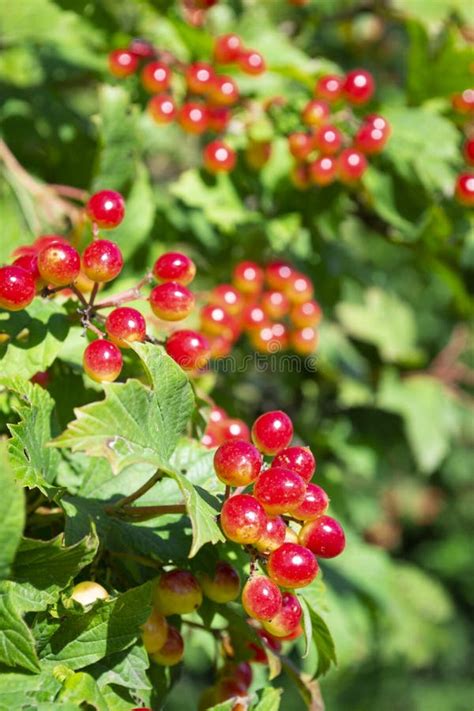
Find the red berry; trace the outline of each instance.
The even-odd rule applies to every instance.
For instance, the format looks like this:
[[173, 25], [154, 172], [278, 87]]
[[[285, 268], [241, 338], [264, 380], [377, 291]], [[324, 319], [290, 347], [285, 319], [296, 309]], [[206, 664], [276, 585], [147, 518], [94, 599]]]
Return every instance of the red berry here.
[[155, 50], [152, 44], [149, 42], [140, 38], [135, 38], [130, 42], [128, 50], [140, 58], [150, 58], [155, 56]]
[[286, 532], [286, 525], [284, 521], [279, 515], [275, 517], [267, 517], [265, 530], [259, 539], [255, 544], [256, 548], [263, 553], [267, 554], [281, 546], [285, 542]]
[[250, 441], [250, 434], [249, 429], [246, 424], [242, 420], [235, 418], [226, 418], [221, 423], [216, 426], [218, 437], [224, 442], [234, 440], [243, 440]]
[[206, 448], [211, 449], [219, 445], [220, 441], [216, 432], [212, 428], [208, 428], [204, 433], [200, 441]]
[[315, 95], [320, 98], [330, 102], [338, 101], [341, 97], [343, 89], [344, 78], [336, 75], [324, 75], [318, 79], [315, 89]]
[[[238, 679], [224, 676], [219, 679], [217, 683], [213, 699], [219, 703], [232, 699], [238, 699], [247, 696], [247, 688], [245, 684]], [[238, 708], [242, 705], [237, 702], [232, 708]]]
[[453, 108], [461, 113], [468, 113], [474, 111], [474, 89], [466, 89], [461, 93], [453, 95], [452, 100]]
[[153, 662], [163, 666], [174, 666], [180, 662], [184, 653], [184, 643], [181, 635], [177, 629], [169, 625], [168, 626], [168, 633], [166, 641], [162, 648], [157, 652], [151, 654], [150, 656]]
[[269, 411], [257, 418], [252, 427], [252, 438], [256, 446], [265, 454], [274, 455], [283, 449], [287, 448], [291, 441], [293, 436], [293, 426], [290, 418], [283, 411]]
[[264, 292], [261, 298], [261, 307], [267, 316], [272, 319], [277, 319], [281, 318], [287, 314], [289, 310], [290, 304], [288, 299], [284, 293], [273, 289], [272, 291]]
[[242, 50], [239, 55], [237, 61], [239, 67], [244, 73], [252, 75], [259, 75], [265, 72], [266, 67], [265, 62], [261, 54], [254, 50]]
[[294, 274], [294, 268], [287, 263], [282, 261], [273, 261], [268, 264], [265, 270], [265, 277], [269, 287], [276, 290], [284, 291], [290, 282]]
[[114, 344], [104, 339], [98, 339], [88, 344], [83, 355], [83, 366], [85, 371], [90, 378], [98, 382], [111, 382], [117, 379], [120, 374], [123, 363], [122, 356], [119, 348]]
[[299, 190], [306, 190], [310, 187], [311, 179], [308, 165], [304, 164], [296, 164], [291, 170], [290, 175], [290, 179], [295, 188]]
[[35, 282], [37, 288], [44, 284], [39, 271], [38, 264], [38, 259], [36, 253], [30, 254], [24, 254], [18, 257], [14, 260], [13, 265], [21, 268], [28, 272], [33, 278]]
[[226, 75], [218, 75], [214, 77], [209, 92], [210, 97], [214, 103], [220, 106], [230, 106], [235, 104], [239, 98], [239, 90], [234, 80], [230, 77]]
[[311, 280], [303, 274], [298, 272], [293, 272], [293, 273], [285, 287], [285, 293], [292, 304], [304, 303], [312, 299], [313, 293], [313, 288]]
[[234, 34], [227, 34], [216, 38], [214, 46], [214, 58], [217, 63], [226, 64], [235, 62], [239, 56], [242, 49], [242, 44], [240, 38]]
[[199, 370], [205, 367], [209, 359], [210, 355], [209, 343], [203, 335], [193, 330], [180, 330], [175, 332], [167, 339], [165, 348], [169, 356], [185, 370]]
[[357, 149], [366, 154], [376, 154], [382, 151], [388, 139], [388, 133], [381, 130], [368, 123], [361, 126], [356, 135], [354, 140], [354, 144]]
[[468, 173], [466, 172], [459, 175], [456, 182], [455, 195], [458, 201], [462, 204], [469, 207], [474, 206], [474, 173]]
[[253, 676], [252, 669], [249, 663], [244, 661], [236, 665], [232, 665], [231, 669], [231, 673], [232, 677], [242, 682], [247, 688], [251, 685]]
[[316, 185], [323, 186], [331, 184], [335, 179], [337, 175], [337, 164], [335, 159], [329, 156], [324, 156], [312, 161], [309, 165], [309, 175], [312, 183]]
[[53, 235], [43, 235], [39, 237], [34, 241], [33, 246], [33, 252], [37, 254], [45, 248], [53, 244], [57, 243], [66, 244], [70, 244], [63, 236], [57, 235], [51, 234]]
[[372, 74], [362, 69], [356, 69], [347, 73], [344, 80], [343, 90], [345, 97], [349, 103], [357, 105], [359, 104], [363, 104], [370, 100], [375, 90], [375, 84]]
[[210, 91], [215, 75], [212, 66], [203, 62], [196, 62], [188, 66], [185, 73], [185, 78], [188, 89], [192, 93], [205, 95]]
[[142, 638], [145, 649], [149, 653], [153, 653], [159, 651], [163, 646], [166, 641], [168, 632], [168, 626], [165, 617], [157, 612], [157, 611], [153, 609], [149, 617], [142, 627]]
[[292, 510], [292, 516], [300, 520], [312, 520], [322, 515], [326, 512], [329, 505], [329, 499], [325, 491], [320, 487], [310, 482], [307, 486], [304, 498], [301, 504]]
[[296, 639], [302, 636], [304, 632], [303, 628], [301, 624], [297, 625], [292, 632], [284, 636], [279, 638], [280, 639], [284, 641], [288, 641]]
[[87, 204], [87, 211], [90, 219], [102, 229], [111, 229], [118, 226], [123, 220], [125, 213], [125, 207], [123, 198], [120, 193], [110, 190], [103, 190], [92, 195]]
[[178, 116], [178, 120], [181, 126], [186, 132], [197, 135], [202, 133], [207, 129], [208, 121], [208, 116], [206, 107], [200, 104], [193, 102], [186, 102], [181, 108]]
[[260, 292], [263, 285], [264, 273], [260, 266], [253, 262], [248, 261], [244, 261], [237, 264], [234, 269], [232, 281], [235, 287], [244, 294], [256, 294]]
[[268, 658], [265, 650], [265, 646], [277, 654], [281, 652], [281, 642], [262, 629], [258, 629], [257, 632], [258, 636], [264, 641], [265, 645], [260, 645], [253, 643], [249, 643], [248, 646], [253, 653], [250, 661], [263, 664], [268, 664]]
[[97, 239], [90, 243], [84, 251], [82, 259], [83, 263], [83, 269], [87, 277], [93, 281], [98, 282], [108, 282], [116, 278], [123, 268], [123, 257], [120, 249], [117, 244], [108, 240]]
[[311, 326], [307, 326], [303, 328], [291, 331], [290, 336], [290, 343], [295, 352], [303, 356], [310, 355], [316, 351], [319, 341], [319, 333]]
[[204, 164], [207, 170], [212, 173], [225, 172], [231, 172], [235, 166], [236, 160], [236, 156], [235, 151], [222, 141], [216, 140], [208, 144], [204, 150]]
[[159, 124], [164, 124], [172, 122], [176, 117], [178, 112], [173, 98], [167, 94], [160, 94], [152, 97], [148, 104], [148, 111], [155, 122]]
[[209, 296], [209, 300], [211, 304], [222, 307], [231, 315], [236, 316], [240, 314], [244, 306], [245, 301], [241, 293], [230, 284], [222, 284], [215, 287], [211, 292]]
[[268, 560], [267, 571], [271, 579], [279, 585], [288, 588], [295, 588], [304, 587], [314, 580], [318, 572], [319, 568], [316, 559], [311, 551], [301, 545], [290, 543], [284, 543], [281, 547], [271, 553]]
[[200, 314], [200, 326], [206, 335], [217, 336], [221, 335], [229, 340], [233, 340], [238, 333], [238, 324], [234, 317], [229, 314], [226, 310], [219, 306], [209, 305], [202, 307]]
[[326, 101], [316, 99], [309, 101], [303, 110], [302, 115], [302, 119], [303, 123], [309, 126], [321, 126], [328, 120], [330, 113], [330, 108]]
[[259, 329], [265, 326], [270, 326], [267, 316], [263, 310], [260, 306], [249, 306], [244, 312], [242, 318], [242, 322], [243, 328], [248, 330]]
[[153, 267], [153, 273], [158, 282], [167, 282], [172, 281], [184, 285], [189, 284], [194, 278], [196, 271], [195, 265], [191, 259], [182, 253], [174, 252], [168, 252], [159, 257], [156, 261]]
[[110, 72], [115, 76], [120, 78], [128, 76], [135, 73], [138, 67], [138, 59], [135, 54], [125, 49], [118, 49], [110, 52], [108, 59]]
[[299, 542], [318, 557], [327, 558], [332, 558], [341, 554], [345, 547], [345, 537], [344, 532], [341, 526], [336, 520], [331, 517], [324, 515], [305, 524], [299, 534]]
[[465, 159], [469, 164], [474, 165], [474, 138], [469, 138], [471, 139], [467, 139], [464, 145], [463, 151]]
[[301, 328], [308, 326], [316, 326], [321, 321], [322, 315], [322, 311], [320, 306], [314, 299], [306, 302], [295, 304], [292, 308], [290, 314], [290, 318], [295, 326]]
[[323, 155], [332, 155], [338, 152], [342, 144], [342, 136], [339, 130], [335, 126], [330, 125], [320, 127], [317, 131], [314, 138], [316, 146]]
[[30, 382], [38, 385], [46, 389], [50, 382], [50, 373], [47, 371], [39, 371], [30, 378]]
[[42, 278], [47, 283], [56, 286], [65, 286], [73, 282], [79, 275], [81, 264], [80, 256], [76, 249], [67, 243], [59, 242], [54, 242], [41, 251], [38, 256], [38, 268]]
[[118, 346], [122, 348], [129, 348], [132, 342], [143, 342], [146, 336], [146, 321], [140, 312], [133, 308], [129, 307], [118, 307], [111, 312], [107, 317], [105, 324], [105, 329], [110, 340]]
[[369, 114], [364, 119], [364, 124], [369, 125], [381, 131], [388, 137], [390, 136], [391, 130], [390, 126], [387, 120], [382, 116], [378, 114]]
[[246, 486], [255, 481], [260, 472], [262, 464], [262, 456], [258, 450], [249, 442], [244, 440], [234, 440], [223, 443], [216, 452], [214, 458], [214, 467], [218, 478], [227, 485], [236, 487], [241, 486]]
[[364, 155], [360, 151], [350, 148], [349, 148], [342, 151], [338, 158], [337, 164], [339, 179], [344, 182], [349, 183], [359, 180], [367, 168], [367, 161]]
[[193, 294], [187, 287], [175, 282], [166, 282], [153, 288], [149, 298], [152, 311], [160, 319], [168, 321], [178, 321], [187, 317], [191, 312], [195, 305], [195, 298]]
[[155, 587], [153, 594], [153, 603], [156, 610], [162, 615], [167, 616], [176, 614], [180, 615], [190, 613], [199, 608], [202, 603], [202, 591], [197, 579], [190, 571], [178, 569], [174, 569], [161, 575]]
[[232, 117], [232, 112], [230, 108], [223, 106], [210, 106], [207, 108], [208, 116], [208, 130], [218, 133], [225, 131]]
[[255, 497], [263, 506], [267, 514], [274, 515], [289, 513], [303, 502], [305, 496], [306, 486], [305, 481], [297, 474], [287, 469], [273, 466], [260, 474], [255, 484], [253, 493]]
[[233, 340], [221, 335], [222, 336], [216, 336], [211, 338], [211, 354], [212, 358], [224, 358], [230, 355], [232, 351], [233, 346], [234, 342]]
[[0, 267], [0, 308], [12, 311], [18, 311], [27, 307], [34, 299], [36, 292], [36, 284], [32, 275], [24, 269], [18, 266], [12, 265], [8, 266]]
[[304, 161], [315, 148], [313, 135], [303, 132], [293, 132], [288, 137], [288, 145], [291, 155], [299, 161]]
[[209, 424], [218, 424], [228, 417], [227, 413], [223, 408], [213, 405], [210, 412], [209, 417]]
[[159, 61], [155, 61], [147, 64], [143, 69], [141, 75], [141, 80], [144, 87], [150, 94], [156, 94], [165, 91], [169, 88], [171, 77], [171, 72], [169, 66]]
[[316, 469], [316, 461], [310, 449], [306, 447], [295, 446], [284, 449], [277, 454], [273, 460], [272, 467], [282, 467], [290, 470], [300, 475], [306, 482], [310, 481]]
[[247, 494], [237, 494], [225, 500], [221, 510], [220, 521], [223, 531], [227, 538], [237, 543], [248, 545], [256, 543], [264, 532], [266, 523], [266, 516], [263, 508], [256, 498]]
[[302, 609], [297, 597], [293, 593], [285, 592], [282, 596], [282, 603], [280, 611], [269, 621], [264, 623], [264, 627], [266, 631], [275, 636], [281, 638], [291, 634], [299, 627], [302, 616]]
[[235, 600], [240, 592], [240, 578], [238, 573], [234, 567], [225, 561], [217, 561], [214, 573], [211, 577], [208, 572], [199, 574], [198, 578], [205, 596], [215, 602], [222, 604]]
[[288, 344], [288, 334], [286, 326], [281, 323], [268, 323], [259, 328], [253, 329], [249, 331], [249, 335], [251, 343], [256, 350], [262, 353], [271, 354], [277, 353], [287, 348]]
[[269, 620], [276, 616], [281, 609], [282, 605], [282, 595], [277, 585], [264, 575], [257, 575], [248, 579], [242, 591], [242, 604], [245, 611], [250, 617], [260, 620]]

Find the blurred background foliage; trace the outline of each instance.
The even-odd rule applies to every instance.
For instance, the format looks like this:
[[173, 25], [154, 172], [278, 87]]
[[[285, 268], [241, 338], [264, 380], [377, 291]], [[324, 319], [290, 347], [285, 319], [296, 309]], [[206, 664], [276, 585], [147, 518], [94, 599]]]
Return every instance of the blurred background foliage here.
[[[462, 167], [462, 134], [449, 97], [473, 85], [473, 8], [470, 0], [312, 0], [301, 10], [282, 0], [223, 1], [210, 11], [204, 28], [185, 24], [178, 3], [154, 0], [0, 0], [0, 137], [41, 187], [35, 194], [19, 173], [3, 165], [0, 177], [1, 261], [7, 260], [13, 248], [42, 232], [58, 228], [40, 183], [64, 184], [86, 189], [105, 187], [122, 190], [127, 198], [127, 219], [114, 233], [126, 256], [126, 277], [133, 283], [159, 251], [183, 246], [196, 261], [201, 289], [229, 279], [232, 266], [241, 258], [260, 261], [283, 255], [311, 277], [324, 312], [317, 372], [287, 372], [276, 359], [267, 371], [249, 365], [243, 373], [210, 373], [200, 385], [231, 414], [250, 421], [262, 411], [281, 407], [294, 418], [298, 435], [318, 456], [319, 482], [330, 492], [334, 511], [349, 531], [349, 545], [343, 557], [323, 566], [327, 589], [324, 615], [335, 638], [340, 666], [321, 681], [328, 710], [470, 711], [473, 699], [473, 628], [468, 615], [473, 602], [472, 537], [474, 533], [472, 343], [468, 326], [474, 307], [469, 292], [474, 266], [473, 216], [453, 201], [453, 185]], [[384, 153], [372, 161], [359, 190], [338, 185], [299, 193], [288, 178], [291, 162], [284, 139], [264, 120], [251, 126], [250, 135], [274, 140], [273, 157], [259, 174], [249, 171], [242, 156], [234, 174], [211, 178], [200, 171], [199, 139], [184, 136], [174, 127], [158, 128], [142, 110], [143, 98], [134, 79], [116, 83], [107, 72], [107, 52], [140, 35], [184, 60], [209, 58], [214, 34], [235, 31], [265, 56], [270, 71], [257, 80], [238, 77], [241, 91], [259, 99], [281, 95], [297, 106], [310, 92], [318, 73], [361, 66], [373, 72], [378, 83], [374, 107], [392, 123], [393, 135]], [[98, 395], [74, 386], [81, 379], [78, 339], [52, 341], [24, 365], [26, 377], [51, 364], [59, 410], [67, 422], [73, 406]], [[187, 649], [187, 670], [169, 700], [168, 709], [193, 708], [197, 691], [208, 684], [210, 664], [205, 641]], [[249, 133], [238, 129], [230, 140], [236, 148], [245, 149]], [[290, 688], [283, 709], [302, 707]], [[61, 401], [62, 384], [69, 383], [67, 403]], [[310, 656], [303, 664], [313, 672], [316, 661]]]

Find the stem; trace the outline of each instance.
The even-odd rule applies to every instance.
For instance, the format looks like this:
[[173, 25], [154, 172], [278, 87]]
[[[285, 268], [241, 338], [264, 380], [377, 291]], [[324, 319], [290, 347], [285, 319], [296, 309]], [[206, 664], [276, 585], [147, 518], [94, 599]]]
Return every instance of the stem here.
[[100, 286], [98, 282], [95, 282], [90, 296], [89, 303], [89, 309], [91, 309], [93, 305], [98, 292]]
[[162, 478], [167, 475], [162, 470], [158, 469], [149, 480], [148, 480], [138, 489], [133, 493], [122, 498], [114, 504], [107, 507], [106, 508], [107, 513], [113, 513], [132, 503], [148, 491]]
[[88, 304], [81, 291], [77, 288], [75, 284], [71, 284], [70, 287], [73, 292], [78, 298], [82, 304], [86, 309], [88, 308]]
[[108, 513], [117, 517], [123, 520], [128, 520], [137, 522], [141, 521], [145, 521], [165, 515], [174, 514], [183, 514], [187, 512], [185, 504], [175, 504], [173, 505], [141, 506], [142, 507], [125, 506], [113, 511], [108, 511]]
[[136, 286], [118, 294], [111, 298], [98, 302], [95, 306], [95, 310], [100, 309], [114, 307], [126, 302], [136, 300], [142, 297], [141, 290], [143, 286], [151, 281], [153, 277], [149, 271]]
[[224, 497], [224, 501], [228, 499], [231, 496], [232, 490], [230, 485], [226, 485], [225, 490]]
[[76, 200], [80, 202], [85, 202], [88, 197], [87, 191], [77, 188], [70, 186], [58, 184], [50, 184], [49, 186], [52, 190], [58, 194], [58, 195]]

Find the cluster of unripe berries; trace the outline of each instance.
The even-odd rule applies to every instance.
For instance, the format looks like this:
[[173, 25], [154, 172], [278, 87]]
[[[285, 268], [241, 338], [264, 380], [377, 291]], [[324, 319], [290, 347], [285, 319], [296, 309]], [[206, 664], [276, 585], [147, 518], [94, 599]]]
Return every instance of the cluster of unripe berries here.
[[452, 103], [454, 110], [464, 118], [465, 117], [466, 121], [463, 126], [465, 136], [465, 140], [463, 148], [463, 156], [467, 165], [465, 170], [459, 174], [456, 180], [455, 191], [455, 198], [462, 204], [468, 207], [474, 207], [474, 164], [474, 89], [466, 89], [465, 91], [452, 97]]
[[[109, 67], [113, 75], [119, 78], [127, 77], [140, 71], [141, 84], [152, 96], [148, 103], [148, 112], [155, 123], [162, 125], [176, 121], [186, 133], [197, 135], [206, 134], [206, 143], [203, 153], [204, 166], [211, 173], [227, 172], [235, 168], [236, 154], [233, 148], [221, 139], [208, 140], [209, 134], [221, 134], [226, 131], [232, 118], [233, 111], [239, 104], [241, 98], [238, 86], [233, 77], [217, 70], [221, 67], [234, 65], [245, 74], [256, 76], [265, 72], [265, 62], [260, 53], [244, 46], [240, 38], [235, 33], [216, 37], [212, 62], [195, 62], [185, 66], [169, 53], [157, 50], [150, 44], [142, 40], [134, 40], [127, 49], [115, 49], [109, 56]], [[183, 99], [179, 103], [174, 96], [184, 80]], [[175, 89], [172, 94], [172, 83]]]

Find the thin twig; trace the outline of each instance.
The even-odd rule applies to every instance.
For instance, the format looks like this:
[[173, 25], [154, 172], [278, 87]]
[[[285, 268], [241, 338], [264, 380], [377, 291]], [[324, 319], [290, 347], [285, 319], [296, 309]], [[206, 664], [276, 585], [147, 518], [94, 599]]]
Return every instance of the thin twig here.
[[94, 307], [96, 310], [106, 308], [114, 307], [124, 303], [142, 298], [141, 288], [151, 281], [153, 277], [152, 273], [147, 273], [143, 278], [136, 286], [107, 299], [98, 302]]
[[131, 494], [122, 498], [114, 504], [107, 507], [106, 508], [107, 513], [113, 513], [122, 508], [134, 502], [153, 487], [155, 484], [167, 474], [159, 468], [141, 487]]

